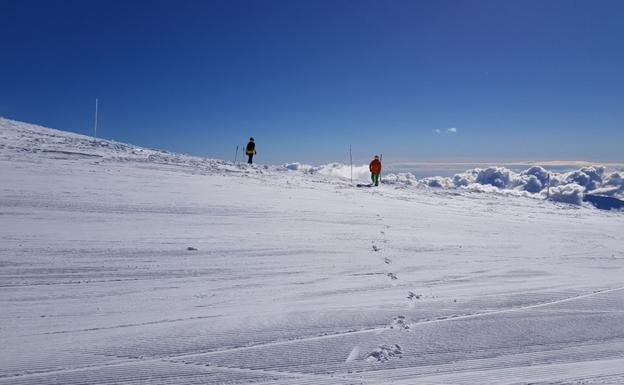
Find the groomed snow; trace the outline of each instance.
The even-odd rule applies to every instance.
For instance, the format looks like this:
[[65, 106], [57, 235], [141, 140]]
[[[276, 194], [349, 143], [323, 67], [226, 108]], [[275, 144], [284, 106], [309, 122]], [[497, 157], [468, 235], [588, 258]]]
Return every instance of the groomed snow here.
[[[0, 118], [0, 384], [547, 384], [624, 384], [624, 214], [540, 199], [540, 170], [506, 179], [505, 170], [465, 173], [471, 186], [480, 178], [509, 187], [518, 179], [526, 182], [522, 195], [463, 187], [430, 188], [433, 182], [399, 183], [389, 178], [378, 188], [354, 188], [346, 178], [344, 166], [251, 166], [188, 156], [91, 138]], [[620, 190], [618, 177], [603, 170], [599, 184], [588, 169], [565, 180], [585, 188]], [[355, 177], [366, 179], [366, 169]]]

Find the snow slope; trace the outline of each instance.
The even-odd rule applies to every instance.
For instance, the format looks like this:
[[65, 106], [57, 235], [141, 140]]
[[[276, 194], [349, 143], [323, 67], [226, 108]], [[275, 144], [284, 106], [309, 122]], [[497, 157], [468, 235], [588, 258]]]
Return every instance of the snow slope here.
[[295, 167], [250, 166], [147, 149], [0, 119], [0, 384], [526, 384], [624, 384], [624, 217], [621, 212], [608, 212], [525, 197], [477, 192], [464, 189], [433, 189], [416, 185], [383, 185], [376, 189], [358, 189], [331, 173], [303, 172]]

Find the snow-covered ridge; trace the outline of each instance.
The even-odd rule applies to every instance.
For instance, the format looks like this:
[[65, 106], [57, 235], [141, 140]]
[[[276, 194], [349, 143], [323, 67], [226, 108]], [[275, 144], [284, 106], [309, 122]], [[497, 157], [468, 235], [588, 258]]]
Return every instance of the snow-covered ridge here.
[[[189, 167], [205, 172], [217, 171], [266, 173], [267, 172], [295, 172], [310, 176], [333, 179], [337, 182], [344, 182], [352, 178], [357, 181], [367, 181], [369, 174], [368, 165], [357, 165], [352, 168], [348, 165], [340, 163], [332, 163], [318, 166], [302, 164], [298, 162], [272, 166], [251, 166], [214, 159], [210, 159], [175, 153], [164, 150], [149, 149], [127, 144], [39, 126], [7, 119], [0, 117], [0, 156], [39, 154], [64, 157], [101, 159], [111, 161], [127, 161], [160, 163]], [[584, 194], [589, 193], [624, 199], [624, 173], [599, 165], [595, 165], [568, 172], [558, 172], [548, 171], [540, 166], [533, 166], [521, 172], [515, 172], [504, 167], [493, 166], [485, 168], [474, 168], [450, 177], [437, 176], [419, 179], [410, 173], [393, 173], [382, 175], [382, 182], [403, 188], [437, 188], [447, 190], [459, 190], [509, 195], [543, 199], [548, 193], [551, 200], [578, 205], [582, 204]]]
[[166, 150], [151, 149], [124, 143], [49, 128], [8, 119], [0, 117], [0, 158], [6, 159], [16, 157], [29, 158], [65, 158], [78, 159], [82, 158], [98, 162], [105, 161], [153, 163], [187, 167], [202, 173], [223, 172], [231, 172], [262, 173], [270, 168], [266, 166], [262, 167], [244, 165], [215, 159], [210, 159], [171, 152]]
[[188, 160], [192, 158], [201, 159], [196, 157], [177, 154], [164, 150], [149, 149], [129, 144], [63, 131], [11, 120], [0, 117], [0, 149], [5, 149], [9, 152], [26, 154], [31, 153], [57, 153], [70, 156], [100, 158], [115, 160], [157, 160], [161, 158], [177, 161]]
[[[6, 158], [18, 156], [27, 157], [35, 155], [40, 156], [77, 159], [81, 158], [105, 161], [138, 162], [165, 164], [190, 167], [205, 172], [231, 172], [260, 173], [298, 171], [304, 175], [311, 176], [335, 178], [337, 180], [349, 178], [350, 169], [348, 165], [336, 163], [320, 166], [312, 166], [295, 163], [280, 165], [249, 165], [243, 162], [237, 163], [223, 160], [206, 158], [172, 152], [166, 150], [152, 149], [105, 139], [64, 131], [12, 120], [0, 117], [0, 157]], [[368, 167], [364, 166], [354, 167], [354, 177], [368, 177]]]

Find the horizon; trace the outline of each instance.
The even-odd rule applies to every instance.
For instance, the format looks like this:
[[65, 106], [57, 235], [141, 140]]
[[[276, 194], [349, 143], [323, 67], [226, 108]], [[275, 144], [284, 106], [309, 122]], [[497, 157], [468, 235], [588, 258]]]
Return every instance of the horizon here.
[[[452, 160], [443, 162], [429, 161], [416, 161], [392, 160], [389, 162], [383, 161], [384, 169], [389, 169], [393, 170], [423, 167], [456, 166], [464, 166], [468, 168], [464, 169], [456, 168], [456, 170], [466, 171], [470, 169], [470, 166], [477, 167], [481, 166], [488, 167], [507, 167], [511, 169], [517, 169], [521, 166], [540, 166], [547, 169], [552, 168], [563, 168], [571, 170], [575, 168], [598, 166], [624, 171], [624, 162], [609, 162], [586, 160], [510, 160], [504, 161], [490, 160]], [[107, 138], [97, 137], [96, 140], [101, 141], [106, 141], [140, 147], [151, 150], [158, 151], [166, 151], [176, 153], [181, 155], [194, 156], [202, 158], [220, 160], [229, 162], [233, 159], [213, 158], [187, 153], [172, 151], [166, 148], [157, 148], [140, 146], [134, 143], [122, 142]], [[331, 160], [327, 162], [317, 163], [307, 163], [296, 160], [274, 164], [256, 163], [261, 165], [265, 164], [275, 166], [293, 164], [297, 163], [313, 166], [322, 166], [332, 164], [338, 164], [347, 165], [350, 163], [337, 160]], [[45, 129], [50, 129], [68, 133], [82, 135], [88, 138], [93, 138], [93, 136], [78, 132], [74, 132], [52, 127], [46, 127], [38, 124], [16, 120], [0, 116], [0, 120], [4, 119], [22, 124], [27, 124], [36, 126]], [[368, 160], [358, 160], [353, 162], [354, 166], [360, 167], [368, 164]], [[240, 154], [237, 162], [244, 162], [244, 157]]]
[[624, 26], [620, 21], [624, 3], [616, 1], [541, 2], [455, 1], [426, 2], [326, 1], [233, 1], [175, 3], [171, 1], [93, 4], [73, 0], [57, 4], [41, 1], [5, 1], [0, 6], [5, 19], [0, 25], [0, 36], [6, 55], [0, 80], [8, 91], [0, 95], [0, 116], [87, 135], [93, 132], [95, 99], [99, 98], [98, 137], [203, 157], [227, 159], [252, 135], [258, 143], [258, 163], [277, 164], [292, 161], [316, 164], [348, 160], [350, 144], [355, 159], [362, 162], [379, 153], [394, 162], [479, 163], [549, 162], [562, 159], [581, 159], [595, 163], [624, 163], [624, 113], [621, 108], [624, 101], [624, 51], [617, 48], [624, 37]]

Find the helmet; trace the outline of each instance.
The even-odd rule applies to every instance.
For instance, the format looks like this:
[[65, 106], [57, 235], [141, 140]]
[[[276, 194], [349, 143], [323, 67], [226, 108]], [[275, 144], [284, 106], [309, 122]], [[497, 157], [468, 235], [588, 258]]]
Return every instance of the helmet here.
[[375, 154], [374, 159], [379, 159], [379, 157], [380, 156], [376, 155]]
[[255, 138], [251, 137], [248, 139], [253, 142], [255, 140], [253, 139]]

